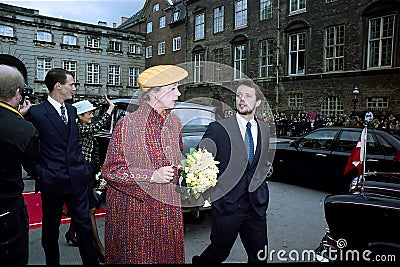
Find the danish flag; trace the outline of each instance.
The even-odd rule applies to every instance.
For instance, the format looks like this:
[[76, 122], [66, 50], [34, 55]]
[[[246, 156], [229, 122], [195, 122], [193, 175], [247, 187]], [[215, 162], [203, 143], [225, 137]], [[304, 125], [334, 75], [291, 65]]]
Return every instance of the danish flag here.
[[353, 150], [349, 158], [346, 166], [344, 172], [344, 176], [354, 168], [357, 168], [358, 172], [358, 176], [360, 176], [362, 171], [363, 163], [365, 157], [366, 139], [366, 127], [365, 127], [362, 132], [357, 144], [357, 145]]

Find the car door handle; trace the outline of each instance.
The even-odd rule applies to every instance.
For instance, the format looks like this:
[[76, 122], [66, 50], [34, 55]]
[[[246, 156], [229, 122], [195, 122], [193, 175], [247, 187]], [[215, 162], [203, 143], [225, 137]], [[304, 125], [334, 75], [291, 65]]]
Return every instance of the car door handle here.
[[315, 155], [318, 157], [326, 157], [326, 154], [322, 154], [318, 153]]
[[367, 159], [367, 162], [373, 162], [377, 163], [380, 161], [376, 159]]

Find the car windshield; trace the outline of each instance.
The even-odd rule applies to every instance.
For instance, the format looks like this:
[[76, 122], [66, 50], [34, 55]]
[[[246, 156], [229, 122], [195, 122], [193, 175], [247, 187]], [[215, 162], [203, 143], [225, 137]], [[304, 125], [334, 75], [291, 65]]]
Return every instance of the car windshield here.
[[334, 138], [337, 133], [337, 130], [329, 129], [325, 130], [321, 130], [313, 132], [307, 135], [300, 139], [299, 144], [298, 142], [299, 147], [304, 148], [319, 149], [326, 150], [330, 150]]

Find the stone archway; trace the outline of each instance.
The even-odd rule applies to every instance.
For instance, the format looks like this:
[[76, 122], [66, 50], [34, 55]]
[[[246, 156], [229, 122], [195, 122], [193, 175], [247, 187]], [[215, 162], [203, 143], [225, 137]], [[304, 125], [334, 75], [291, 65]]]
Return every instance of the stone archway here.
[[17, 68], [22, 74], [24, 78], [26, 85], [27, 83], [27, 70], [24, 64], [17, 58], [10, 55], [4, 54], [0, 54], [0, 64], [2, 64], [12, 66]]

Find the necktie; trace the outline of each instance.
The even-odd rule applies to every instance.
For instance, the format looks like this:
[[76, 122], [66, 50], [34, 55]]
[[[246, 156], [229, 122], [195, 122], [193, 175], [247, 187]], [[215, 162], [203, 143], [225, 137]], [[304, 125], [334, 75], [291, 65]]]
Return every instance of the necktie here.
[[249, 121], [246, 126], [245, 141], [246, 148], [248, 155], [248, 159], [249, 163], [252, 163], [254, 156], [254, 143], [251, 131], [251, 124]]
[[68, 122], [65, 111], [65, 107], [63, 104], [61, 107], [61, 118], [65, 125], [69, 124], [68, 123]]

